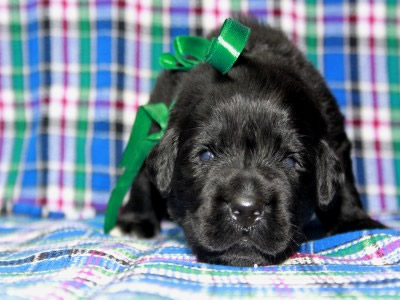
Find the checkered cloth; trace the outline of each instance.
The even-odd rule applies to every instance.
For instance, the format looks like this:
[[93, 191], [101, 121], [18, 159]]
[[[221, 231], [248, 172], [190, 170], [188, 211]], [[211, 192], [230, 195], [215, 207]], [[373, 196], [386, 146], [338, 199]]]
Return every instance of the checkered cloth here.
[[[139, 240], [126, 237], [120, 238], [105, 236], [102, 232], [102, 218], [82, 222], [74, 221], [51, 221], [47, 220], [31, 221], [18, 218], [0, 219], [0, 299], [7, 299], [146, 299], [241, 299], [278, 299], [287, 298], [314, 299], [330, 297], [349, 299], [359, 298], [368, 299], [393, 299], [400, 295], [400, 232], [392, 230], [381, 230], [347, 233], [303, 244], [299, 252], [290, 257], [284, 264], [277, 266], [260, 266], [253, 268], [230, 267], [197, 263], [187, 246], [181, 229], [167, 224], [158, 238], [150, 240]], [[400, 228], [400, 218], [388, 220], [392, 226]]]
[[220, 25], [224, 19], [239, 11], [254, 15], [261, 20], [283, 29], [325, 77], [346, 116], [348, 133], [354, 144], [354, 169], [364, 205], [371, 211], [398, 211], [400, 202], [400, 65], [399, 61], [400, 5], [396, 0], [345, 1], [287, 0], [283, 1], [237, 0], [205, 1], [119, 0], [73, 1], [57, 0], [8, 0], [0, 2], [0, 207], [11, 210], [14, 203], [22, 205], [24, 212], [32, 213], [34, 206], [44, 206], [50, 211], [61, 211], [70, 216], [104, 211], [111, 191], [119, 174], [118, 165], [139, 105], [146, 103], [160, 69], [158, 59], [160, 53], [170, 50], [174, 36], [185, 34], [201, 35]]

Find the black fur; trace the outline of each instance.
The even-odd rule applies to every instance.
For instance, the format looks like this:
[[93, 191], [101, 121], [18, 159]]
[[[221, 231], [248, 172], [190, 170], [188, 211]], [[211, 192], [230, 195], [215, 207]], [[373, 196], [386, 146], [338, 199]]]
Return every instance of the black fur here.
[[[117, 224], [126, 232], [134, 232], [140, 236], [151, 237], [158, 232], [161, 220], [166, 214], [166, 207], [171, 218], [183, 227], [188, 242], [201, 262], [245, 266], [279, 263], [289, 256], [304, 239], [303, 228], [315, 212], [329, 235], [358, 229], [383, 228], [382, 224], [372, 220], [362, 209], [360, 199], [355, 187], [350, 156], [351, 146], [344, 130], [344, 121], [336, 102], [321, 76], [281, 32], [241, 16], [240, 21], [250, 27], [252, 31], [244, 52], [229, 72], [224, 76], [207, 64], [201, 64], [188, 72], [166, 71], [161, 74], [151, 98], [151, 102], [165, 101], [169, 105], [174, 98], [177, 103], [172, 110], [166, 134], [150, 154], [146, 162], [147, 170], [143, 168], [133, 186], [129, 203], [125, 206]], [[260, 214], [248, 227], [238, 223], [233, 212], [233, 202], [244, 197], [251, 198]], [[214, 158], [203, 162], [199, 156], [205, 150], [214, 154]]]

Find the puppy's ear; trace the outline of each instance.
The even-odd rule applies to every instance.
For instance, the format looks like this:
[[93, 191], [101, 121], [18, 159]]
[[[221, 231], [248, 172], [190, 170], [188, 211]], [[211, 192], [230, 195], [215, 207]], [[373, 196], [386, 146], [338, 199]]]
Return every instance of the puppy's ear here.
[[147, 168], [150, 178], [153, 183], [157, 188], [163, 197], [167, 196], [170, 191], [170, 187], [177, 153], [178, 135], [175, 129], [171, 128], [166, 131], [166, 132], [162, 138], [159, 142], [151, 151], [147, 158], [146, 163]]
[[333, 200], [336, 193], [344, 183], [344, 174], [343, 169], [340, 162], [338, 158], [334, 152], [329, 146], [326, 141], [322, 140], [319, 145], [318, 153], [317, 158], [317, 165], [316, 167], [318, 200], [317, 204], [319, 208], [323, 210], [327, 210]]

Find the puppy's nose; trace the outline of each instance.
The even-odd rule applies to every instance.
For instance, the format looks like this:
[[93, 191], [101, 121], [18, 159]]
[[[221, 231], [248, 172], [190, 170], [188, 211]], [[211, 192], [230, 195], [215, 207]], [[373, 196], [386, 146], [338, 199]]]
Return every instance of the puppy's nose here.
[[231, 214], [238, 224], [244, 227], [249, 227], [253, 226], [257, 219], [261, 214], [262, 209], [254, 197], [241, 196], [233, 199], [231, 206]]

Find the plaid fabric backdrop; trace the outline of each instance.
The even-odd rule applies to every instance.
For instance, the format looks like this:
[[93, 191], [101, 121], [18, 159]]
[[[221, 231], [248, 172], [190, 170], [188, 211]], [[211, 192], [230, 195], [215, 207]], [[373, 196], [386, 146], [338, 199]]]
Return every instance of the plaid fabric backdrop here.
[[238, 11], [249, 13], [263, 21], [283, 29], [322, 73], [334, 93], [347, 120], [348, 133], [354, 144], [354, 169], [364, 205], [372, 212], [398, 211], [400, 203], [400, 66], [399, 62], [400, 6], [396, 0], [378, 1], [332, 1], [302, 0], [268, 1], [134, 0], [99, 0], [95, 1], [73, 0], [15, 0], [0, 2], [0, 203], [3, 208], [10, 208], [13, 202], [30, 206], [45, 206], [52, 211], [62, 211], [70, 215], [79, 212], [104, 211], [109, 195], [119, 173], [117, 166], [131, 129], [138, 106], [147, 102], [153, 85], [159, 73], [158, 57], [162, 52], [171, 51], [171, 42], [175, 36], [185, 34], [201, 35], [221, 24], [225, 18]]

